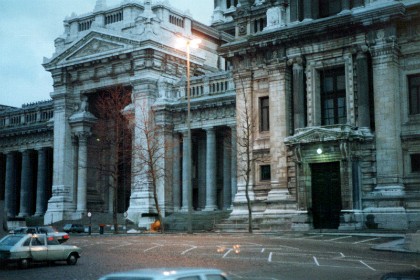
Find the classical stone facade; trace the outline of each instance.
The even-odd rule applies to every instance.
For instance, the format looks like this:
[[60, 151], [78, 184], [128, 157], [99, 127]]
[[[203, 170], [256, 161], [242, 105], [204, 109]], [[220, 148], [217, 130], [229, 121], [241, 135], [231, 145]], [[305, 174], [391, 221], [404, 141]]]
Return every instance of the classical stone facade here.
[[[65, 219], [79, 219], [89, 212], [110, 212], [115, 195], [119, 196], [129, 219], [146, 228], [151, 222], [149, 214], [156, 212], [150, 176], [138, 170], [138, 146], [145, 146], [145, 137], [135, 124], [143, 123], [146, 112], [152, 112], [160, 141], [170, 147], [159, 161], [166, 178], [159, 181], [157, 193], [164, 216], [188, 211], [190, 186], [193, 211], [232, 210], [227, 223], [247, 223], [246, 179], [244, 172], [248, 156], [251, 164], [248, 194], [252, 202], [254, 223], [257, 228], [305, 230], [328, 228], [343, 230], [369, 229], [417, 229], [420, 224], [420, 34], [420, 1], [365, 0], [339, 1], [258, 0], [216, 0], [211, 27], [201, 24], [163, 1], [126, 1], [109, 8], [104, 0], [98, 0], [92, 13], [64, 19], [64, 34], [55, 40], [56, 52], [44, 62], [44, 68], [52, 74], [54, 85], [52, 101], [18, 109], [4, 109], [0, 115], [1, 151], [0, 190], [4, 190], [8, 216], [44, 215], [45, 224]], [[132, 100], [123, 111], [134, 128], [127, 137], [132, 147], [121, 183], [129, 190], [117, 195], [108, 177], [97, 171], [100, 158], [95, 154], [96, 124], [99, 120], [93, 109], [102, 91], [119, 85], [129, 91]], [[29, 174], [37, 170], [39, 181], [44, 181], [45, 157], [53, 166], [52, 182], [47, 183], [48, 209], [37, 206], [44, 200], [33, 194], [36, 187], [42, 191], [44, 183], [28, 183]], [[203, 40], [199, 47], [187, 53], [175, 46], [177, 37]], [[54, 117], [48, 120], [36, 117], [36, 123], [25, 120], [28, 110], [41, 116], [45, 106], [54, 111]], [[42, 145], [29, 144], [28, 132], [42, 140]], [[46, 146], [53, 159], [43, 155]], [[35, 150], [17, 155], [14, 151]], [[191, 77], [187, 75], [189, 61]], [[187, 79], [190, 83], [188, 99]], [[35, 200], [37, 207], [29, 206]]]
[[[216, 1], [217, 22], [212, 25], [235, 36], [235, 41], [222, 45], [218, 52], [232, 62], [238, 99], [242, 90], [257, 119], [252, 143], [255, 153], [266, 148], [263, 157], [256, 157], [252, 184], [255, 195], [255, 212], [262, 216], [262, 225], [274, 216], [277, 221], [282, 220], [296, 230], [305, 230], [313, 228], [333, 228], [342, 230], [368, 228], [406, 229], [419, 227], [420, 185], [419, 160], [419, 85], [420, 61], [419, 18], [417, 14], [420, 7], [420, 1], [242, 1], [235, 7], [225, 4], [233, 1]], [[259, 179], [268, 163], [271, 168], [271, 174], [266, 181]], [[269, 107], [269, 126], [264, 128], [264, 111], [264, 107]], [[237, 101], [237, 115], [244, 110], [245, 103]], [[256, 194], [259, 185], [266, 185], [263, 195]], [[238, 118], [238, 128], [243, 120]], [[238, 190], [244, 184], [240, 180]]]
[[43, 216], [47, 209], [47, 204], [48, 200], [51, 196], [53, 171], [52, 166], [53, 131], [50, 120], [53, 116], [53, 105], [52, 101], [46, 101], [25, 105], [21, 108], [17, 108], [4, 106], [0, 107], [0, 200], [5, 200], [5, 216], [11, 217]]

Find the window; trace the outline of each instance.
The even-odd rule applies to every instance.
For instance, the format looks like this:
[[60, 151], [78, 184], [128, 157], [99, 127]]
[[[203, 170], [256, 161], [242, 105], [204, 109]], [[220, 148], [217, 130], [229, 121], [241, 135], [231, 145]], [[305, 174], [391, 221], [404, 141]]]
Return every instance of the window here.
[[416, 114], [420, 114], [420, 74], [416, 74], [418, 75], [410, 76], [408, 77], [409, 85], [409, 113], [412, 115]]
[[269, 97], [263, 97], [261, 98], [260, 99], [260, 131], [269, 131]]
[[420, 172], [420, 154], [412, 154], [410, 155], [411, 163], [411, 171], [414, 172]]
[[271, 166], [269, 165], [263, 165], [261, 166], [260, 167], [260, 181], [267, 181], [271, 180]]
[[43, 239], [42, 241], [41, 237], [32, 237], [32, 240], [31, 245], [34, 246], [43, 246], [44, 244]]
[[256, 33], [262, 31], [267, 25], [267, 23], [266, 18], [262, 18], [254, 20], [254, 33]]
[[339, 68], [335, 69], [324, 70], [321, 74], [321, 95], [322, 125], [342, 124], [346, 124], [346, 107], [345, 76], [343, 68]]

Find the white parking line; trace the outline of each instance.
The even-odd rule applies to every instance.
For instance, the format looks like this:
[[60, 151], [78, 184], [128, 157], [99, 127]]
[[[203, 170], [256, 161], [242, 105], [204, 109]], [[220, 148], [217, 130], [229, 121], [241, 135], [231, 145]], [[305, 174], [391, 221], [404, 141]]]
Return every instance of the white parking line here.
[[265, 250], [265, 248], [262, 248], [261, 252], [262, 254]]
[[272, 262], [272, 253], [271, 251], [268, 258], [268, 262]]
[[189, 246], [193, 246], [192, 247], [182, 252], [181, 255], [183, 255], [192, 250], [196, 249], [197, 247], [198, 246], [191, 245]]
[[366, 242], [379, 239], [381, 238], [371, 238], [369, 239], [365, 239], [367, 240], [358, 241], [351, 244], [354, 244], [362, 243]]
[[154, 249], [160, 247], [164, 246], [163, 245], [157, 244], [157, 245], [144, 250], [144, 252], [146, 252]]
[[361, 263], [370, 269], [374, 271], [376, 271], [376, 270], [364, 262], [360, 260], [360, 264]]
[[325, 241], [332, 241], [344, 239], [353, 237], [351, 236], [340, 236], [342, 237], [338, 237], [331, 239]]
[[222, 258], [224, 258], [234, 249], [229, 249], [223, 256]]
[[316, 257], [314, 255], [313, 257], [314, 261], [318, 267], [319, 265], [320, 267], [320, 265]]

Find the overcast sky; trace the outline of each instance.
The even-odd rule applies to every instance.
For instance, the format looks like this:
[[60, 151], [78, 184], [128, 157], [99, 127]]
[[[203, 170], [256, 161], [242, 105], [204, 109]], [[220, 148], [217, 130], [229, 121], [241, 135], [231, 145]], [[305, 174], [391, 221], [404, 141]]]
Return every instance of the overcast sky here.
[[[81, 14], [92, 12], [95, 6], [96, 0], [0, 0], [0, 104], [5, 105], [19, 107], [23, 104], [51, 99], [49, 94], [53, 91], [51, 74], [42, 68], [43, 57], [51, 57], [54, 51], [54, 40], [64, 32], [63, 20], [72, 13]], [[213, 8], [214, 0], [168, 0], [171, 5], [182, 11], [189, 10], [194, 18], [209, 25]], [[119, 4], [124, 0], [107, 0], [107, 6], [113, 6]], [[144, 0], [138, 0], [141, 4]]]

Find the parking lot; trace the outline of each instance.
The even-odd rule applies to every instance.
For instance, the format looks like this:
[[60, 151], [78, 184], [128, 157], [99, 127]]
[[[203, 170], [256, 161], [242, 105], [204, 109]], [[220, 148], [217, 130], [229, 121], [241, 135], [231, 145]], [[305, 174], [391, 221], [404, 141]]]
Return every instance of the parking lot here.
[[254, 279], [258, 280], [271, 279], [378, 279], [389, 273], [414, 274], [420, 269], [419, 255], [384, 251], [375, 251], [370, 248], [374, 245], [392, 241], [396, 238], [380, 236], [327, 235], [321, 234], [292, 234], [277, 235], [221, 234], [157, 234], [115, 235], [109, 234], [88, 236], [84, 234], [73, 234], [68, 242], [81, 247], [83, 254], [76, 267], [64, 265], [40, 265], [21, 272], [14, 266], [0, 272], [0, 279], [31, 279], [35, 276], [45, 279], [96, 279], [107, 273], [145, 267], [171, 267], [184, 266], [220, 268], [228, 273], [232, 279]]

